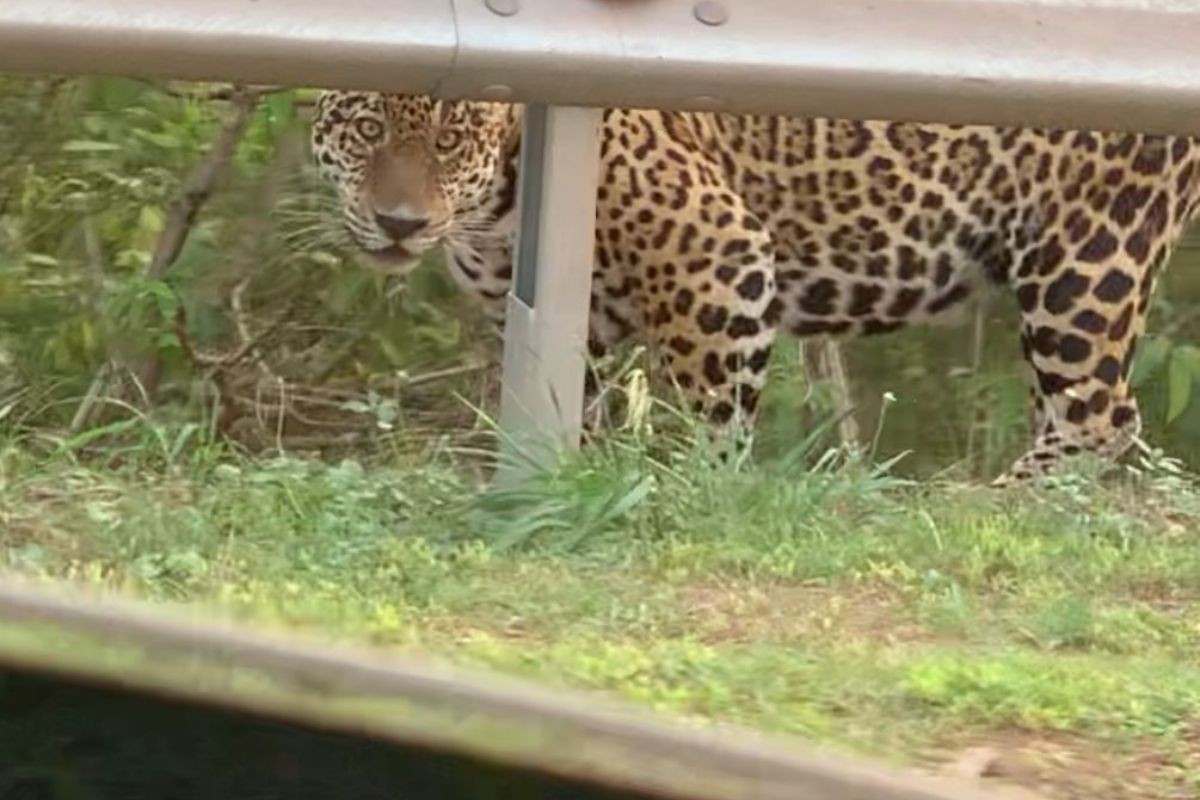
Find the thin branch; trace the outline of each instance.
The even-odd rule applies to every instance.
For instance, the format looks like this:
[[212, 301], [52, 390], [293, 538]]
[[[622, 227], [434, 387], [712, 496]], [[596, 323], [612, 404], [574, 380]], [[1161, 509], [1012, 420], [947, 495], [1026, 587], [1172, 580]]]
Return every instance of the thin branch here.
[[233, 99], [234, 114], [218, 134], [207, 157], [195, 167], [181, 194], [168, 213], [166, 223], [158, 241], [146, 276], [154, 281], [162, 279], [176, 259], [188, 236], [200, 210], [210, 197], [218, 182], [227, 172], [235, 151], [259, 102], [260, 94], [253, 90], [240, 90]]
[[[252, 89], [237, 89], [232, 101], [234, 113], [217, 135], [207, 157], [196, 166], [170, 211], [146, 272], [146, 277], [151, 280], [160, 280], [164, 278], [185, 244], [200, 211], [228, 170], [236, 150], [258, 105], [260, 93]], [[138, 371], [148, 401], [153, 402], [162, 370], [162, 358], [156, 354]]]
[[[186, 354], [194, 364], [205, 367], [216, 391], [219, 413], [216, 419], [216, 430], [225, 435], [236, 420], [237, 404], [231, 390], [230, 370], [251, 356], [260, 372], [278, 385], [283, 382], [269, 364], [259, 345], [269, 335], [274, 333], [291, 313], [295, 301], [289, 301], [283, 311], [275, 315], [275, 319], [254, 333], [244, 299], [255, 271], [252, 265], [242, 263], [242, 258], [230, 260], [242, 276], [230, 293], [229, 304], [239, 345], [230, 353], [200, 354], [193, 345], [188, 334], [186, 312], [181, 308], [176, 320], [177, 334]], [[293, 161], [302, 157], [303, 147], [289, 147], [297, 142], [286, 137], [279, 141], [265, 180], [261, 181], [255, 210], [274, 208], [279, 187]], [[263, 215], [256, 213], [242, 214], [243, 223], [233, 253], [243, 254], [269, 234], [262, 226]]]
[[397, 389], [409, 389], [426, 384], [474, 373], [487, 369], [491, 365], [484, 363], [474, 363], [438, 370], [415, 376], [403, 376], [397, 378]]
[[73, 434], [80, 432], [89, 426], [101, 397], [108, 385], [113, 371], [113, 364], [106, 360], [97, 371], [69, 426], [69, 432]]

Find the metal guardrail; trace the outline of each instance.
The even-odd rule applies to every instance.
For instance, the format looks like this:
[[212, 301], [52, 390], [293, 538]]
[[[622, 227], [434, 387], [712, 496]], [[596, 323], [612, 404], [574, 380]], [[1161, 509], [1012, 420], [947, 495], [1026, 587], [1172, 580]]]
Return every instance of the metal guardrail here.
[[[0, 582], [0, 796], [7, 797], [5, 780], [35, 774], [53, 739], [62, 753], [49, 761], [103, 798], [105, 788], [122, 785], [125, 798], [164, 797], [163, 786], [174, 786], [179, 798], [218, 796], [178, 787], [213, 785], [214, 774], [238, 775], [239, 798], [253, 785], [256, 797], [398, 797], [415, 800], [540, 797], [655, 798], [670, 800], [985, 800], [985, 795], [967, 786], [868, 767], [842, 757], [800, 750], [797, 745], [731, 729], [682, 728], [619, 706], [469, 673], [186, 618], [141, 604]], [[300, 795], [285, 790], [295, 786], [328, 787]]]
[[740, 112], [1117, 128], [1183, 133], [1200, 130], [1200, 9], [1192, 0], [609, 0], [148, 0], [11, 0], [0, 4], [0, 70], [168, 75], [183, 78], [388, 90], [564, 105], [719, 108]]

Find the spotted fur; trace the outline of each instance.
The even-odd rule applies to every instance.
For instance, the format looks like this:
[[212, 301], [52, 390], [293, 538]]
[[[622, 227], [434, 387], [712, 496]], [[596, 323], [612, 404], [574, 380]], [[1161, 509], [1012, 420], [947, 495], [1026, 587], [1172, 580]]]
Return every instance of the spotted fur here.
[[[1025, 480], [1052, 471], [1065, 457], [1086, 450], [1114, 459], [1130, 446], [1141, 425], [1128, 377], [1156, 276], [1200, 198], [1199, 151], [1191, 138], [1077, 131], [746, 116], [612, 109], [604, 113], [590, 328], [593, 353], [634, 337], [655, 345], [675, 381], [719, 422], [753, 417], [777, 332], [801, 336], [883, 333], [945, 315], [989, 284], [1011, 292], [1021, 311], [1020, 339], [1034, 373], [1034, 443], [997, 483]], [[430, 247], [444, 246], [455, 278], [500, 318], [510, 278], [520, 110], [515, 106], [333, 91], [320, 97], [313, 132], [314, 155], [341, 192], [347, 224], [362, 248], [403, 267]]]

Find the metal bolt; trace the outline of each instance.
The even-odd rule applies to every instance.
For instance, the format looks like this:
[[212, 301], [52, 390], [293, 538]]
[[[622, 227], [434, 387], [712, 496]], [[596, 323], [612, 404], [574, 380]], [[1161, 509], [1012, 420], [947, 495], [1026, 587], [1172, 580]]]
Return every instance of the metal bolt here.
[[725, 5], [717, 0], [702, 0], [694, 5], [694, 14], [697, 20], [706, 25], [715, 26], [723, 25], [729, 18], [729, 13]]
[[519, 10], [519, 0], [484, 0], [486, 7], [494, 13], [501, 16], [511, 16], [516, 14]]
[[505, 84], [492, 84], [481, 89], [479, 95], [482, 100], [493, 102], [504, 102], [510, 100], [513, 95], [513, 88]]

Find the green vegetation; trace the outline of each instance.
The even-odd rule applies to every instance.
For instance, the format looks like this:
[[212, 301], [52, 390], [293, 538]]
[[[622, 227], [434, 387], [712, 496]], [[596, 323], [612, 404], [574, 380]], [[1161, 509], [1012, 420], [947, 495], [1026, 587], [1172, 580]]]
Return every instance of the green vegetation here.
[[1115, 477], [1082, 472], [1035, 491], [997, 494], [964, 483], [999, 470], [1024, 442], [1026, 393], [1009, 307], [1000, 303], [973, 337], [970, 320], [954, 332], [910, 331], [847, 347], [859, 422], [872, 446], [854, 455], [832, 446], [822, 388], [805, 385], [794, 345], [781, 346], [753, 457], [724, 465], [690, 419], [640, 401], [637, 360], [617, 372], [612, 391], [628, 401], [621, 429], [517, 490], [486, 489], [494, 447], [475, 408], [494, 409], [496, 348], [469, 305], [432, 264], [399, 282], [356, 265], [326, 190], [316, 182], [303, 151], [305, 92], [273, 92], [261, 98], [175, 260], [160, 261], [173, 204], [237, 112], [220, 89], [111, 80], [43, 81], [0, 79], [0, 558], [9, 573], [85, 583], [147, 598], [179, 600], [264, 625], [305, 628], [331, 638], [410, 648], [547, 682], [613, 692], [674, 714], [738, 722], [905, 762], [945, 763], [976, 742], [1000, 749], [997, 772], [1060, 797], [1194, 797], [1200, 789], [1200, 553], [1195, 536], [1200, 494], [1188, 469], [1200, 466], [1200, 403], [1193, 402], [1196, 318], [1187, 305], [1194, 255], [1185, 248], [1169, 276], [1137, 374], [1151, 442], [1165, 446]]
[[1076, 790], [1097, 781], [1115, 791], [1135, 768], [1142, 795], [1161, 798], [1200, 787], [1195, 758], [1195, 710], [1200, 700], [1199, 552], [1192, 537], [1200, 496], [1165, 463], [1145, 477], [1103, 487], [1084, 477], [1017, 498], [961, 487], [903, 485], [852, 461], [813, 471], [780, 460], [743, 469], [712, 463], [702, 443], [680, 442], [669, 464], [625, 436], [605, 444], [518, 492], [476, 491], [449, 460], [322, 463], [291, 458], [247, 459], [216, 447], [192, 448], [176, 459], [165, 456], [166, 431], [149, 429], [140, 450], [126, 452], [120, 467], [86, 464], [66, 453], [37, 457], [13, 443], [1, 455], [2, 544], [10, 572], [79, 581], [145, 597], [180, 600], [257, 623], [308, 629], [335, 638], [410, 648], [563, 685], [608, 690], [672, 713], [730, 720], [900, 760], [930, 758], [973, 739], [1052, 743], [1085, 759], [1081, 773], [1055, 777]]

